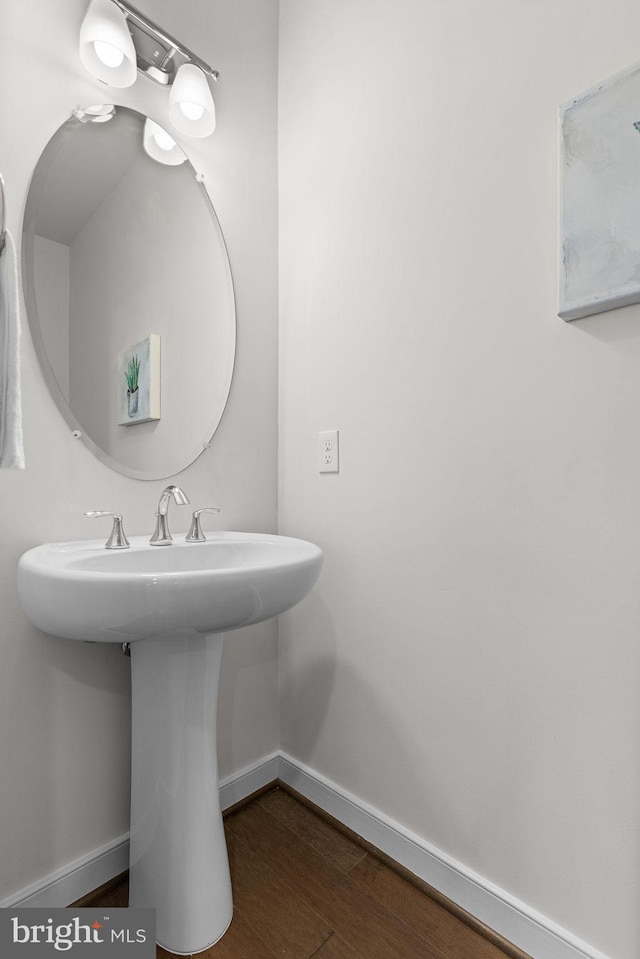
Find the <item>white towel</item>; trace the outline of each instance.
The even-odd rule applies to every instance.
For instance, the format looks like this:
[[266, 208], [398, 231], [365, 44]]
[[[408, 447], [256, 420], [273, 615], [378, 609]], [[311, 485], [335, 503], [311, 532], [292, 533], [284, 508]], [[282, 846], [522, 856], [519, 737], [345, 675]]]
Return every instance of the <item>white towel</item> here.
[[4, 247], [0, 255], [0, 469], [24, 469], [25, 465], [23, 444], [20, 375], [20, 324], [16, 248], [10, 233], [6, 230]]

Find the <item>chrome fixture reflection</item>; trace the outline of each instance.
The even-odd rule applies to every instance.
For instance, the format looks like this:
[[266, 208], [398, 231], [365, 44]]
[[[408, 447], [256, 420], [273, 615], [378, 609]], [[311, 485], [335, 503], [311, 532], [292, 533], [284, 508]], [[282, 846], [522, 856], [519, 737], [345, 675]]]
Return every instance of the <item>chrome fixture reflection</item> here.
[[215, 108], [207, 77], [217, 81], [219, 73], [124, 0], [91, 0], [80, 31], [79, 52], [82, 63], [93, 76], [110, 86], [122, 88], [133, 85], [138, 70], [161, 85], [172, 86], [169, 112], [173, 125], [183, 134], [198, 138], [209, 136], [215, 128]]
[[150, 544], [156, 546], [164, 546], [172, 544], [172, 537], [169, 531], [168, 524], [168, 510], [170, 501], [172, 497], [178, 505], [188, 505], [190, 502], [186, 494], [179, 486], [173, 485], [169, 485], [163, 491], [160, 497], [156, 515], [157, 519], [155, 531], [150, 540]]

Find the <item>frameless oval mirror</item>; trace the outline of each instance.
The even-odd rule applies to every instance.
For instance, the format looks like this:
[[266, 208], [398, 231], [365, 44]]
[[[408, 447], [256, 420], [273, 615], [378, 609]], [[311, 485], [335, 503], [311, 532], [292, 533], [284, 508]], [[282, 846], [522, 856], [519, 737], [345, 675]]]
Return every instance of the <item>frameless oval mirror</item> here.
[[119, 106], [78, 111], [52, 136], [36, 167], [27, 198], [23, 234], [23, 278], [29, 324], [41, 368], [52, 395], [67, 422], [102, 461], [121, 473], [140, 479], [163, 479], [186, 468], [209, 444], [223, 414], [231, 383], [235, 352], [235, 307], [229, 259], [218, 220], [203, 183], [182, 151], [163, 130], [133, 110]]

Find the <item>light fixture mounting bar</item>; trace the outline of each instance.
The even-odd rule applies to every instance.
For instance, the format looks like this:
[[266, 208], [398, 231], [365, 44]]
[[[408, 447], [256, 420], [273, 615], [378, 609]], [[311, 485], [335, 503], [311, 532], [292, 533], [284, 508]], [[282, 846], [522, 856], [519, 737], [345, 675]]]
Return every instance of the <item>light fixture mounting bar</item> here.
[[166, 84], [173, 81], [173, 70], [167, 70], [166, 60], [172, 60], [177, 53], [182, 62], [191, 62], [216, 82], [220, 73], [148, 18], [124, 0], [112, 0], [112, 2], [122, 10], [129, 22], [129, 26], [134, 28], [132, 34], [137, 53], [140, 54], [136, 42], [138, 31], [162, 43], [166, 50], [166, 55], [163, 61], [152, 63], [143, 57], [144, 65], [141, 66], [139, 57], [139, 69], [158, 82]]

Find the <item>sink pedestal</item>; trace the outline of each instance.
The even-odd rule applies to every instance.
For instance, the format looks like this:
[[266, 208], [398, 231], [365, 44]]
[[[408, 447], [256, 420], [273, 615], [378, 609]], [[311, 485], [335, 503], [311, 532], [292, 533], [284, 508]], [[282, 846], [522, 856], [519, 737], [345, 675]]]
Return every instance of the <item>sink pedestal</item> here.
[[112, 550], [95, 540], [44, 544], [27, 551], [18, 562], [18, 585], [22, 606], [31, 623], [51, 635], [78, 641], [130, 644], [132, 671], [132, 761], [130, 905], [156, 908], [158, 942], [169, 951], [185, 955], [205, 950], [223, 935], [232, 918], [232, 897], [217, 782], [216, 708], [223, 633], [269, 619], [291, 608], [310, 592], [320, 573], [323, 556], [321, 548], [303, 540], [262, 533], [222, 531], [210, 535], [205, 542], [174, 541], [171, 547], [158, 549], [141, 536], [130, 538], [130, 549]]
[[216, 708], [223, 635], [219, 633], [204, 634], [186, 630], [131, 643], [132, 689], [132, 768], [130, 871], [130, 906], [156, 908], [157, 942], [167, 950], [181, 955], [204, 951], [224, 934], [231, 920], [233, 907], [228, 860], [219, 800], [216, 745]]

